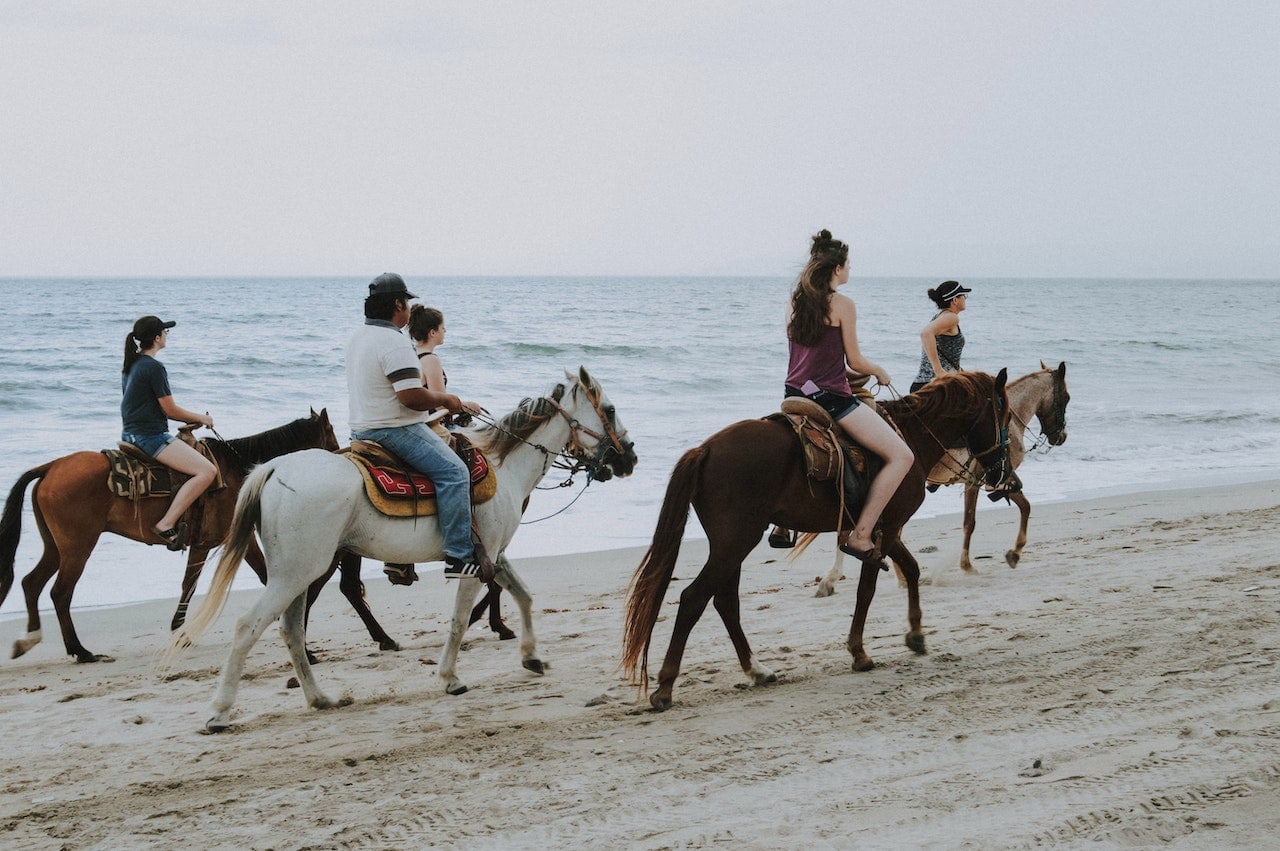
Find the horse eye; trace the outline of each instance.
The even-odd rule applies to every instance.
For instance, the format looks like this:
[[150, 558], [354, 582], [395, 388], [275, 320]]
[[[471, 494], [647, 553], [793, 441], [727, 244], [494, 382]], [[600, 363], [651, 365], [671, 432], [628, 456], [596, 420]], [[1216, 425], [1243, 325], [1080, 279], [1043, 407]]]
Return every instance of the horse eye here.
[[613, 419], [616, 411], [615, 407], [611, 405], [608, 405], [603, 408], [603, 410], [607, 418]]

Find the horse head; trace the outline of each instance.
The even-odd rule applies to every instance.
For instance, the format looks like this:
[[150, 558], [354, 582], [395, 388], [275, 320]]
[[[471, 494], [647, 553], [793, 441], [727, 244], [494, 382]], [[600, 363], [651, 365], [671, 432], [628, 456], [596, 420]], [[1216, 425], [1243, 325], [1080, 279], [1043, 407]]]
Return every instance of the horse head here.
[[598, 481], [606, 481], [614, 476], [625, 477], [632, 473], [638, 460], [634, 447], [619, 419], [615, 408], [600, 385], [581, 365], [577, 376], [565, 370], [569, 390], [555, 402], [571, 426], [571, 434], [568, 452]]
[[327, 408], [323, 408], [317, 413], [313, 407], [310, 411], [310, 418], [317, 423], [320, 431], [320, 448], [333, 452], [341, 448], [327, 413]]
[[[970, 452], [984, 468], [983, 478], [986, 485], [1002, 492], [1015, 491], [1021, 488], [1009, 457], [1008, 427], [1011, 415], [1011, 409], [1006, 392], [1007, 368], [1002, 368], [994, 380], [990, 405], [986, 405], [967, 433], [966, 442]], [[987, 447], [981, 450], [973, 447]]]
[[1066, 407], [1070, 398], [1065, 379], [1066, 367], [1065, 362], [1061, 362], [1055, 371], [1041, 361], [1041, 368], [1051, 375], [1052, 393], [1041, 401], [1036, 413], [1041, 425], [1041, 432], [1052, 446], [1058, 446], [1064, 443], [1067, 438], [1066, 419]]

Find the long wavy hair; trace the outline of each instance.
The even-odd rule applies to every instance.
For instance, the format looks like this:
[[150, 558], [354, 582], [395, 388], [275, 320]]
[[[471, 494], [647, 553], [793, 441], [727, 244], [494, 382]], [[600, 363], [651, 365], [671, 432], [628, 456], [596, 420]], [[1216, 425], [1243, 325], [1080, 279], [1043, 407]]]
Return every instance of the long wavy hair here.
[[848, 245], [832, 237], [830, 231], [823, 229], [813, 236], [809, 261], [799, 277], [791, 297], [792, 314], [787, 329], [788, 338], [801, 345], [811, 346], [817, 343], [827, 323], [832, 290], [830, 284], [836, 269], [848, 262]]

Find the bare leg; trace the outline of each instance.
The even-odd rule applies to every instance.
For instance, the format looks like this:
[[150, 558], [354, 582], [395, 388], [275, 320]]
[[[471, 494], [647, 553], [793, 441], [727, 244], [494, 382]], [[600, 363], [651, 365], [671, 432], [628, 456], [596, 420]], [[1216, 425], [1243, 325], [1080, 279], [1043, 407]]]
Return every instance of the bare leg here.
[[155, 526], [156, 532], [163, 532], [173, 528], [192, 503], [210, 486], [216, 474], [216, 470], [212, 463], [195, 449], [180, 440], [174, 440], [157, 455], [156, 459], [167, 466], [190, 476], [174, 496], [167, 512]]
[[843, 429], [860, 444], [873, 452], [883, 460], [884, 465], [872, 482], [865, 503], [847, 543], [856, 549], [869, 550], [873, 548], [872, 532], [884, 509], [914, 462], [914, 454], [892, 427], [867, 405], [860, 405], [838, 422]]

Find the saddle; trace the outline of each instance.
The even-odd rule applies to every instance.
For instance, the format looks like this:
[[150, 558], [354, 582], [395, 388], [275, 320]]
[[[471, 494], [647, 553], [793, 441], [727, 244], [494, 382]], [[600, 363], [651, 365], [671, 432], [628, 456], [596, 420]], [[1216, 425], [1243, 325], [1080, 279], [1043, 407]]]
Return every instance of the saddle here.
[[[169, 497], [187, 481], [188, 476], [170, 468], [144, 452], [133, 444], [121, 441], [116, 450], [100, 450], [109, 462], [107, 487], [115, 496], [132, 500], [155, 497]], [[193, 447], [214, 464], [216, 472], [214, 481], [205, 493], [219, 492], [226, 487], [223, 472], [216, 458], [203, 441], [194, 440], [190, 429], [180, 429], [178, 438]]]
[[874, 471], [871, 464], [878, 464], [879, 459], [868, 455], [865, 449], [852, 441], [820, 405], [804, 397], [792, 397], [782, 400], [780, 412], [768, 415], [764, 419], [787, 423], [795, 432], [803, 450], [806, 466], [806, 473], [811, 481], [824, 482], [839, 478], [843, 487], [846, 512], [851, 516], [856, 516], [864, 502]]
[[[394, 517], [417, 517], [435, 515], [438, 511], [435, 486], [429, 477], [412, 469], [393, 453], [374, 441], [354, 440], [343, 454], [360, 472], [364, 481], [366, 497], [381, 514]], [[450, 440], [452, 447], [467, 465], [470, 472], [472, 505], [484, 503], [493, 497], [497, 489], [496, 473], [480, 450], [463, 435], [453, 433]]]

